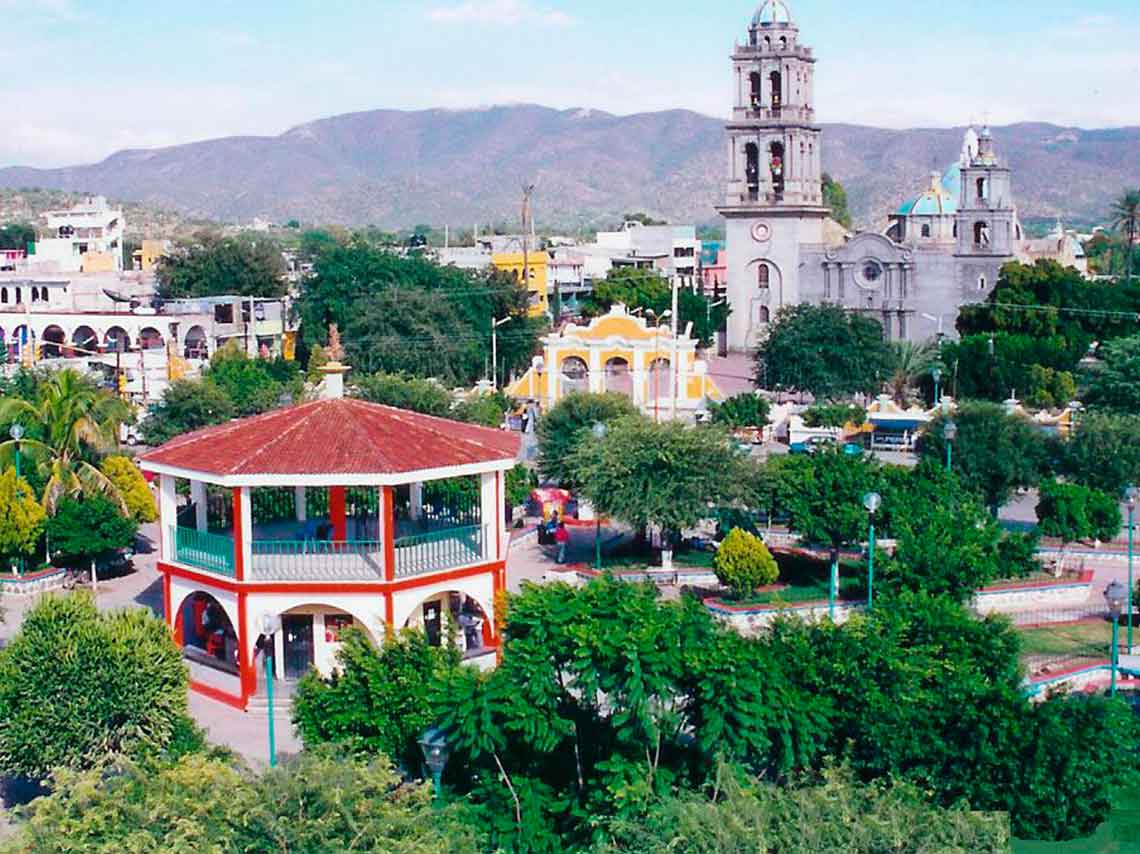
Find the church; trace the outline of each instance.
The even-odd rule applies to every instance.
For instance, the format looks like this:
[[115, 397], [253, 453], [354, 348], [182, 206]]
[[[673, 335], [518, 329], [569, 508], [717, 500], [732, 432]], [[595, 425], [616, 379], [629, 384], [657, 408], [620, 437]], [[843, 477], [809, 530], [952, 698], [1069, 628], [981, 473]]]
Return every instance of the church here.
[[1051, 257], [1083, 262], [1083, 252], [1060, 228], [1055, 241], [1029, 241], [1024, 238], [1012, 192], [1010, 169], [1000, 159], [990, 129], [967, 131], [960, 156], [944, 173], [932, 173], [929, 186], [899, 207], [886, 231], [849, 233], [831, 218], [822, 193], [822, 130], [816, 122], [814, 79], [816, 56], [803, 44], [787, 0], [764, 0], [751, 22], [746, 43], [736, 44], [732, 55], [735, 97], [731, 121], [727, 126], [729, 165], [725, 198], [718, 210], [726, 221], [727, 293], [732, 310], [728, 331], [728, 345], [736, 351], [755, 349], [780, 308], [805, 303], [832, 303], [876, 318], [889, 339], [922, 342], [953, 333], [960, 306], [987, 299], [1005, 263]]

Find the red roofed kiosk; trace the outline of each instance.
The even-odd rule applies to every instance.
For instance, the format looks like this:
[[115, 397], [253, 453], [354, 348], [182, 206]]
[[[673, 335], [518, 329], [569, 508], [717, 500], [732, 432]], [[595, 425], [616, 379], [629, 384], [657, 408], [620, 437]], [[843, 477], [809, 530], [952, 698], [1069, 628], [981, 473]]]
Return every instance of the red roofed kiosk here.
[[452, 620], [467, 659], [486, 666], [494, 662], [499, 640], [495, 609], [497, 594], [505, 588], [506, 533], [504, 511], [505, 473], [517, 463], [518, 439], [513, 434], [343, 398], [343, 365], [326, 368], [326, 398], [187, 434], [141, 457], [142, 468], [160, 478], [160, 561], [166, 618], [188, 661], [194, 690], [242, 709], [265, 690], [263, 660], [254, 658], [263, 624], [281, 622], [275, 637], [274, 669], [277, 680], [295, 681], [313, 666], [326, 674], [334, 667], [342, 628], [357, 625], [375, 642], [387, 632], [413, 626], [422, 628], [434, 644], [446, 643], [448, 619]]

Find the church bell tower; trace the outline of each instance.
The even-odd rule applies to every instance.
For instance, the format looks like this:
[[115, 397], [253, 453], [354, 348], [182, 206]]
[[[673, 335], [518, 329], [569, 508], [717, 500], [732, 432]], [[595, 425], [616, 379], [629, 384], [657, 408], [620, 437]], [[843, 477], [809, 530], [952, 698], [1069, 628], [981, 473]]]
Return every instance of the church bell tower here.
[[725, 201], [718, 209], [726, 221], [728, 272], [728, 298], [733, 311], [729, 320], [729, 346], [736, 351], [754, 348], [780, 307], [799, 304], [799, 245], [822, 243], [827, 208], [823, 204], [821, 178], [821, 129], [816, 125], [813, 105], [815, 58], [811, 49], [803, 46], [787, 0], [764, 0], [751, 21], [746, 44], [736, 44], [732, 55], [734, 99], [732, 121], [727, 125], [729, 164]]

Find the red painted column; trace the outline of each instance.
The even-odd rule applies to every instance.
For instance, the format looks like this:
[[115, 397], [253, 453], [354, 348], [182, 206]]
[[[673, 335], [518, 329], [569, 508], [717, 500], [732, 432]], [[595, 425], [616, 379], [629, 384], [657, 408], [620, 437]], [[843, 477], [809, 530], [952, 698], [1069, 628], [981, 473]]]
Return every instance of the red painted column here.
[[346, 489], [342, 486], [329, 487], [328, 498], [330, 520], [332, 527], [332, 537], [334, 542], [347, 542], [346, 497]]
[[[396, 526], [394, 487], [386, 486], [381, 488], [381, 517], [383, 521], [381, 534], [383, 539], [385, 581], [391, 582], [395, 580], [395, 550]], [[391, 605], [391, 599], [389, 595], [389, 608]]]
[[390, 636], [394, 635], [395, 631], [394, 618], [394, 603], [393, 598], [394, 594], [390, 591], [384, 592], [385, 604], [385, 621], [386, 633]]
[[249, 697], [256, 693], [256, 684], [257, 678], [251, 653], [252, 645], [249, 633], [249, 619], [247, 613], [247, 597], [246, 593], [238, 592], [237, 599], [239, 623], [238, 632], [239, 654], [239, 666], [242, 707], [246, 707]]
[[232, 493], [233, 534], [235, 579], [239, 581], [244, 580], [244, 550], [243, 533], [244, 529], [242, 493], [241, 488], [233, 488]]
[[163, 600], [164, 616], [169, 627], [174, 633], [176, 623], [175, 614], [172, 613], [172, 605], [171, 578], [169, 574], [163, 572], [163, 577], [162, 581], [163, 587]]

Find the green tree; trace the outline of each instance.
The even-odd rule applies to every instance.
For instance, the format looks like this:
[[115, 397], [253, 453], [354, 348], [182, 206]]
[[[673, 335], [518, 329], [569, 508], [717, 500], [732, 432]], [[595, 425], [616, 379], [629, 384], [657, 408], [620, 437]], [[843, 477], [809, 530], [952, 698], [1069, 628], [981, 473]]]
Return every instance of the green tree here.
[[36, 232], [34, 226], [24, 223], [8, 223], [0, 227], [0, 250], [26, 250], [29, 244], [34, 243], [36, 239]]
[[1126, 191], [1123, 195], [1114, 201], [1111, 212], [1113, 227], [1125, 235], [1127, 247], [1127, 279], [1130, 284], [1133, 278], [1133, 252], [1140, 229], [1140, 189], [1132, 189]]
[[880, 488], [883, 474], [878, 463], [865, 457], [853, 457], [833, 448], [811, 456], [799, 456], [783, 470], [784, 482], [779, 486], [781, 503], [790, 517], [790, 525], [807, 543], [825, 546], [836, 551], [847, 545], [860, 543], [866, 538], [868, 530], [867, 512], [863, 505], [865, 494]]
[[112, 482], [122, 497], [131, 518], [140, 523], [149, 523], [157, 520], [157, 510], [154, 498], [144, 477], [136, 464], [128, 456], [114, 455], [105, 458], [100, 465], [100, 469]]
[[1122, 519], [1118, 499], [1100, 491], [1076, 484], [1064, 483], [1051, 479], [1042, 482], [1040, 488], [1040, 499], [1036, 510], [1041, 531], [1045, 536], [1061, 538], [1063, 544], [1085, 540], [1113, 541], [1122, 530]]
[[497, 428], [502, 425], [509, 410], [515, 405], [511, 399], [501, 392], [470, 394], [456, 404], [450, 413], [450, 417], [456, 420], [488, 427]]
[[354, 394], [361, 399], [374, 403], [417, 412], [438, 417], [449, 417], [453, 401], [450, 393], [441, 383], [408, 375], [392, 374], [364, 374], [353, 379]]
[[1093, 376], [1085, 400], [1091, 406], [1128, 414], [1140, 413], [1140, 335], [1111, 341], [1104, 345], [1101, 352], [1102, 364]]
[[263, 235], [245, 234], [225, 238], [214, 232], [202, 231], [175, 247], [173, 251], [161, 259], [156, 270], [159, 294], [166, 299], [176, 299], [233, 295], [247, 297], [276, 299], [284, 296], [286, 291], [285, 265], [279, 246], [271, 239]]
[[355, 761], [331, 755], [328, 751], [310, 750], [259, 776], [236, 761], [195, 754], [159, 767], [122, 761], [108, 769], [57, 774], [53, 793], [32, 803], [26, 810], [27, 819], [0, 849], [11, 854], [59, 854], [82, 851], [93, 854], [152, 851], [177, 852], [201, 851], [276, 854], [283, 852], [398, 852], [402, 854], [462, 854], [486, 849], [476, 814], [461, 804], [433, 809], [429, 787], [406, 785], [387, 760]]
[[866, 420], [866, 410], [858, 406], [846, 404], [816, 404], [804, 411], [803, 417], [805, 426], [812, 428], [841, 428], [850, 423], [860, 427]]
[[1065, 446], [1062, 466], [1069, 479], [1077, 483], [1115, 495], [1121, 495], [1127, 486], [1140, 483], [1140, 416], [1093, 413], [1081, 418], [1074, 434]]
[[[1008, 414], [1001, 405], [977, 402], [962, 404], [952, 418], [958, 428], [958, 435], [953, 444], [952, 460], [954, 473], [958, 474], [966, 488], [978, 494], [995, 515], [1016, 489], [1036, 485], [1045, 463], [1045, 440], [1041, 431], [1025, 419], [1015, 414]], [[944, 463], [946, 455], [945, 425], [947, 418], [939, 416], [923, 438], [921, 455], [933, 464]]]
[[778, 567], [767, 547], [759, 537], [735, 527], [721, 543], [714, 557], [714, 569], [719, 582], [730, 589], [736, 598], [744, 598], [751, 594], [759, 587], [775, 583], [779, 573]]
[[115, 550], [129, 547], [133, 544], [138, 531], [138, 523], [135, 518], [123, 515], [119, 506], [100, 496], [94, 496], [79, 500], [65, 498], [59, 503], [56, 513], [47, 522], [47, 532], [54, 560], [67, 565], [85, 567], [94, 559], [102, 557]]
[[804, 304], [784, 308], [779, 311], [766, 339], [762, 342], [757, 354], [756, 383], [763, 388], [810, 393], [818, 399], [838, 399], [858, 393], [875, 394], [889, 377], [891, 361], [889, 345], [885, 342], [881, 324], [860, 314], [849, 313], [840, 306], [826, 304], [817, 306]]
[[741, 393], [719, 404], [715, 403], [710, 405], [711, 414], [713, 423], [733, 429], [746, 428], [761, 428], [768, 424], [771, 405], [769, 401], [758, 393]]
[[[117, 447], [118, 428], [127, 416], [124, 405], [72, 369], [55, 372], [40, 385], [34, 401], [11, 397], [0, 400], [0, 424], [20, 423], [27, 431], [20, 443], [21, 453], [37, 468], [44, 485], [42, 502], [50, 514], [65, 497], [104, 495], [122, 506], [122, 498], [114, 484], [98, 467], [98, 458]], [[9, 440], [0, 444], [0, 451], [10, 458], [14, 455], [16, 442]]]
[[6, 773], [42, 779], [56, 768], [81, 769], [95, 767], [118, 755], [139, 758], [163, 753], [187, 721], [187, 672], [166, 623], [139, 608], [101, 614], [90, 595], [76, 594], [40, 599], [25, 616], [21, 629], [0, 653], [0, 765]]
[[0, 475], [0, 555], [6, 568], [11, 559], [31, 555], [44, 529], [46, 514], [37, 500], [34, 492], [25, 480], [17, 477], [14, 468], [7, 468]]
[[568, 488], [574, 488], [581, 483], [574, 452], [583, 439], [591, 441], [590, 432], [595, 424], [610, 424], [622, 418], [636, 416], [637, 412], [628, 396], [615, 393], [601, 394], [572, 394], [565, 397], [539, 420], [537, 427], [539, 454], [538, 467], [545, 477]]
[[822, 190], [824, 203], [830, 210], [832, 218], [845, 228], [850, 229], [852, 225], [852, 218], [850, 212], [847, 192], [841, 183], [833, 179], [830, 174], [824, 173], [822, 177]]
[[[583, 301], [583, 312], [588, 317], [595, 317], [607, 313], [615, 303], [625, 305], [629, 310], [644, 309], [647, 315], [651, 310], [659, 321], [665, 312], [672, 310], [672, 282], [658, 271], [627, 268], [611, 270], [604, 279], [596, 283], [593, 290]], [[693, 324], [693, 335], [701, 342], [701, 346], [710, 346], [717, 332], [727, 320], [730, 310], [726, 304], [712, 309], [712, 299], [683, 286], [678, 292], [678, 328], [682, 333], [689, 324]]]
[[410, 773], [418, 770], [423, 759], [418, 741], [434, 721], [434, 711], [429, 694], [433, 681], [443, 678], [448, 669], [459, 665], [458, 651], [450, 647], [443, 649], [431, 646], [422, 632], [408, 630], [385, 639], [378, 650], [361, 629], [351, 628], [344, 632], [336, 670], [327, 678], [312, 671], [300, 681], [293, 701], [292, 720], [307, 747], [329, 742], [357, 755], [386, 756]]
[[303, 394], [303, 379], [295, 363], [283, 360], [250, 359], [233, 341], [215, 353], [204, 373], [204, 380], [218, 388], [229, 400], [239, 416], [255, 415], [281, 406], [285, 402], [298, 402]]
[[640, 417], [630, 417], [613, 422], [603, 439], [579, 444], [572, 454], [572, 469], [579, 478], [582, 493], [601, 514], [621, 520], [638, 529], [657, 525], [668, 542], [708, 516], [709, 502], [728, 504], [737, 497], [743, 463], [722, 432], [710, 429], [695, 429], [676, 423], [656, 424]]
[[532, 469], [520, 463], [506, 473], [506, 500], [510, 507], [518, 507], [525, 504], [533, 490], [538, 487], [539, 483], [537, 475]]
[[143, 441], [149, 446], [159, 446], [182, 434], [227, 421], [236, 416], [236, 408], [228, 396], [215, 384], [199, 380], [182, 379], [173, 381], [164, 392], [160, 401], [152, 407], [140, 425]]
[[887, 384], [887, 390], [897, 405], [906, 407], [916, 402], [916, 390], [922, 381], [928, 377], [938, 358], [938, 348], [930, 343], [919, 344], [909, 341], [890, 342], [891, 354]]

